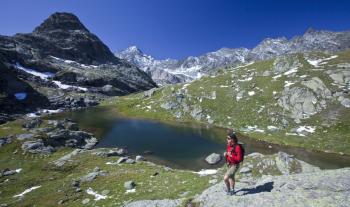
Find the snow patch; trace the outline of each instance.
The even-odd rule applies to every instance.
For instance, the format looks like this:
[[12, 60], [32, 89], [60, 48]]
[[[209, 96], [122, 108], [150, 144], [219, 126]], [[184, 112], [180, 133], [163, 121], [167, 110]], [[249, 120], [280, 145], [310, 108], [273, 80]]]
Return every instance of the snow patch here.
[[248, 95], [251, 96], [255, 95], [255, 91], [250, 91], [249, 90]]
[[295, 84], [297, 82], [285, 81], [285, 83], [284, 87], [288, 87]]
[[93, 200], [97, 201], [102, 199], [106, 199], [107, 197], [107, 196], [99, 194], [96, 192], [92, 190], [93, 189], [89, 187], [86, 191], [87, 194], [92, 195], [96, 198]]
[[306, 132], [310, 133], [314, 133], [316, 128], [317, 127], [307, 126], [299, 126], [296, 131], [299, 133]]
[[63, 62], [69, 64], [76, 64], [81, 66], [82, 67], [88, 68], [89, 67], [97, 68], [99, 66], [93, 65], [88, 65], [82, 64], [72, 60], [63, 59], [53, 56], [49, 56], [52, 58], [61, 62]]
[[246, 67], [255, 63], [254, 61], [249, 63], [248, 63], [245, 65], [238, 66], [234, 68], [232, 68], [232, 70], [240, 68], [242, 68]]
[[244, 79], [238, 79], [239, 82], [243, 82], [250, 81], [254, 78], [252, 77], [248, 77]]
[[30, 113], [26, 114], [27, 117], [36, 117], [40, 116], [36, 114], [40, 113], [39, 114], [45, 113], [46, 114], [50, 114], [59, 113], [65, 111], [62, 109], [51, 110], [49, 109], [43, 109], [36, 112], [32, 113]]
[[215, 169], [203, 169], [197, 172], [193, 172], [201, 176], [213, 175], [217, 173], [219, 171]]
[[15, 68], [16, 68], [32, 75], [39, 77], [44, 80], [48, 80], [47, 79], [54, 76], [54, 73], [48, 72], [39, 72], [35, 70], [23, 67], [23, 66], [18, 63], [16, 63]]
[[288, 75], [294, 73], [296, 73], [298, 69], [298, 67], [294, 68], [293, 68], [285, 72], [284, 75]]
[[26, 194], [36, 189], [42, 187], [40, 186], [35, 186], [33, 187], [32, 187], [28, 189], [27, 189], [21, 193], [17, 195], [13, 196], [14, 197], [22, 197]]
[[125, 194], [126, 193], [127, 194], [131, 193], [135, 193], [136, 191], [135, 187], [134, 189], [126, 190]]
[[253, 125], [255, 126], [248, 126], [241, 131], [252, 132], [254, 132], [252, 131], [257, 132], [264, 133], [266, 131], [262, 129], [260, 129], [256, 126], [258, 125]]
[[275, 131], [279, 129], [278, 127], [270, 125], [271, 126], [267, 126], [267, 129], [271, 131]]
[[283, 76], [280, 74], [278, 75], [277, 75], [273, 77], [271, 77], [275, 80]]
[[20, 173], [22, 170], [22, 168], [17, 169], [16, 170], [15, 169], [16, 173]]
[[58, 87], [62, 89], [75, 88], [83, 91], [87, 91], [88, 89], [83, 87], [75, 86], [64, 84], [59, 81], [53, 81]]
[[339, 57], [336, 55], [334, 55], [328, 58], [319, 59], [313, 60], [307, 59], [308, 63], [314, 66], [315, 67], [321, 67], [319, 66], [324, 64], [328, 63], [323, 61], [325, 61], [333, 59]]

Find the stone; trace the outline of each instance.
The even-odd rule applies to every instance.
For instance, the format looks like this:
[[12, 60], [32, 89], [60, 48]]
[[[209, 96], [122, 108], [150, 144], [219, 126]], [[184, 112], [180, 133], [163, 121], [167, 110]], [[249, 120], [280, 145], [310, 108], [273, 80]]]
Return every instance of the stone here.
[[251, 173], [252, 169], [247, 167], [244, 167], [240, 169], [240, 173], [246, 174], [247, 173]]
[[31, 129], [37, 127], [39, 127], [40, 126], [42, 122], [41, 118], [32, 118], [24, 120], [24, 123], [22, 125], [23, 128]]
[[16, 170], [12, 170], [8, 168], [7, 168], [3, 170], [2, 170], [0, 174], [2, 176], [8, 176], [13, 175], [17, 173]]
[[0, 140], [0, 147], [1, 147], [12, 142], [12, 137], [10, 136], [8, 137], [1, 137]]
[[66, 124], [67, 128], [67, 129], [75, 131], [78, 131], [79, 129], [78, 124], [71, 122], [69, 122]]
[[22, 144], [22, 150], [28, 152], [33, 153], [46, 154], [50, 154], [56, 151], [55, 150], [52, 146], [45, 146], [42, 140], [40, 139], [33, 141], [27, 141]]
[[73, 185], [71, 186], [77, 188], [80, 187], [80, 181], [78, 180], [74, 180], [71, 185]]
[[32, 134], [20, 134], [16, 136], [17, 139], [23, 141], [24, 140], [31, 139], [36, 135]]
[[71, 160], [71, 158], [85, 151], [81, 149], [76, 149], [71, 152], [52, 162], [51, 163], [58, 167], [62, 167], [63, 165]]
[[157, 89], [158, 88], [154, 88], [152, 89], [151, 89], [147, 91], [144, 92], [144, 98], [152, 97], [156, 91]]
[[94, 171], [98, 169], [95, 168], [93, 172], [91, 172], [86, 175], [81, 177], [80, 180], [82, 182], [91, 182], [99, 176], [106, 176], [107, 174], [106, 172], [98, 170], [99, 171]]
[[143, 156], [139, 155], [137, 155], [135, 159], [137, 163], [138, 162], [146, 160], [145, 159]]
[[90, 201], [90, 199], [88, 198], [86, 198], [82, 200], [82, 204], [85, 205], [87, 205]]
[[121, 157], [117, 160], [117, 164], [120, 164], [126, 161], [127, 159], [128, 161], [128, 157]]
[[121, 91], [112, 85], [108, 84], [106, 85], [105, 85], [101, 88], [102, 92], [103, 93], [110, 96], [115, 96], [120, 94], [121, 92]]
[[213, 153], [211, 154], [205, 158], [205, 161], [210, 164], [212, 164], [210, 165], [216, 164], [221, 161], [221, 155], [216, 153]]
[[129, 158], [124, 162], [127, 164], [134, 164], [135, 162], [135, 160]]
[[124, 187], [126, 190], [130, 190], [134, 188], [135, 188], [136, 184], [135, 185], [134, 181], [128, 181], [124, 183]]
[[110, 192], [110, 190], [104, 190], [101, 192], [102, 193], [100, 194], [105, 196], [109, 194]]
[[118, 155], [121, 156], [126, 155], [128, 152], [129, 151], [125, 148], [119, 148], [117, 151]]

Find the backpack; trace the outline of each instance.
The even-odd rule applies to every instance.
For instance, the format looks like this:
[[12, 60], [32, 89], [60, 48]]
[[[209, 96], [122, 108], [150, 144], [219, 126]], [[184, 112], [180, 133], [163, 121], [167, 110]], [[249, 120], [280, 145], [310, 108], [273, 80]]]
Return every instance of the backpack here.
[[[234, 145], [233, 149], [235, 150], [237, 145], [241, 148], [241, 153], [242, 161], [241, 159], [240, 163], [243, 162], [245, 153], [245, 149], [243, 145], [243, 143], [238, 143]], [[235, 151], [234, 153], [236, 153]]]

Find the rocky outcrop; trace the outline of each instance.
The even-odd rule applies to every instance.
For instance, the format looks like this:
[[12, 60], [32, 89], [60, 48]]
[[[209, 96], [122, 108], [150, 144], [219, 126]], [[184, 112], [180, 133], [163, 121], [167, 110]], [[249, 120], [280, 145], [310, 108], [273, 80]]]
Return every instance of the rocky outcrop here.
[[195, 198], [193, 202], [201, 203], [198, 205], [204, 207], [209, 206], [262, 206], [347, 206], [350, 201], [350, 171], [349, 167], [344, 169], [328, 170], [311, 173], [305, 173], [292, 175], [274, 176], [269, 176], [263, 177], [252, 184], [238, 182], [235, 189], [236, 191], [235, 195], [231, 196], [224, 195], [224, 183], [221, 182], [205, 190], [202, 194]]
[[278, 99], [278, 103], [281, 107], [290, 112], [290, 117], [294, 119], [298, 122], [299, 122], [299, 120], [308, 116], [315, 114], [319, 108], [316, 104], [317, 103], [317, 99], [313, 93], [309, 90], [304, 88], [295, 87], [290, 89], [286, 87], [282, 93], [282, 96]]

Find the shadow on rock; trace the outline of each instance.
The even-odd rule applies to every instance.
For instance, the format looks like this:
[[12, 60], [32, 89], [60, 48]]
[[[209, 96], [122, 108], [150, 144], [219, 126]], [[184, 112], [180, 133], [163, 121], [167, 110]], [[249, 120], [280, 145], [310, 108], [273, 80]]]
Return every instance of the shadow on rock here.
[[246, 188], [240, 189], [240, 190], [235, 193], [237, 193], [241, 195], [254, 194], [265, 192], [271, 192], [271, 191], [273, 188], [273, 182], [268, 182], [261, 185], [257, 186], [254, 188]]

